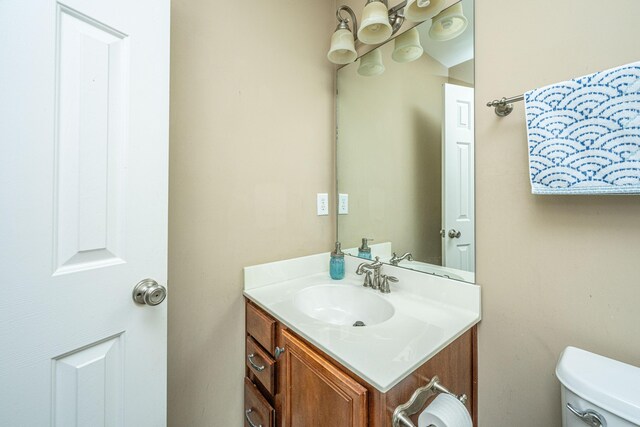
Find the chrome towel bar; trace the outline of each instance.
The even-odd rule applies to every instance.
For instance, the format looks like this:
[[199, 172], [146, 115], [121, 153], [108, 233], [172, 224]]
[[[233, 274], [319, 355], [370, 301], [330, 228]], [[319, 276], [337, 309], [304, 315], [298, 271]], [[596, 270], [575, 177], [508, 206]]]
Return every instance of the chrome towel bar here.
[[524, 95], [513, 96], [515, 97], [506, 98], [502, 98], [498, 100], [494, 100], [487, 103], [487, 107], [494, 107], [496, 115], [503, 117], [509, 115], [513, 110], [513, 103], [525, 100], [524, 99]]
[[439, 378], [435, 375], [426, 386], [419, 388], [415, 391], [409, 401], [397, 407], [394, 411], [392, 419], [392, 427], [416, 427], [410, 419], [409, 417], [420, 411], [429, 398], [439, 393], [444, 393], [455, 397], [465, 405], [467, 398], [466, 394], [459, 395], [455, 395], [439, 383]]

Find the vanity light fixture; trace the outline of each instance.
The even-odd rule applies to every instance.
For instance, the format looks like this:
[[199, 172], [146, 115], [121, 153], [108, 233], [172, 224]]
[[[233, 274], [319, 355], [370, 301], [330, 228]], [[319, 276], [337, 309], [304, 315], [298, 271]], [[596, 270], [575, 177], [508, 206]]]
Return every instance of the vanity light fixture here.
[[[331, 39], [331, 44], [327, 57], [333, 63], [342, 65], [354, 62], [357, 58], [357, 52], [355, 48], [355, 41], [359, 40], [366, 44], [379, 44], [386, 41], [401, 28], [406, 18], [414, 22], [420, 22], [433, 17], [435, 26], [437, 17], [444, 16], [448, 18], [440, 26], [458, 28], [460, 22], [464, 19], [464, 27], [461, 32], [466, 28], [467, 22], [462, 12], [461, 4], [454, 5], [450, 9], [457, 5], [460, 11], [459, 15], [441, 12], [446, 0], [402, 0], [398, 5], [388, 8], [388, 0], [367, 0], [363, 13], [360, 28], [358, 25], [354, 11], [349, 6], [343, 5], [338, 8], [336, 14], [338, 25]], [[412, 59], [408, 52], [403, 55], [399, 52], [397, 56], [401, 59], [393, 59], [399, 62], [408, 62], [419, 57], [418, 52], [423, 53], [419, 41], [409, 49], [407, 45], [403, 48], [411, 50], [417, 57]], [[347, 12], [351, 18], [352, 26], [349, 25], [349, 18], [342, 17], [342, 12]], [[414, 35], [407, 35], [405, 42], [408, 43], [409, 38], [413, 39]], [[449, 40], [447, 39], [439, 39], [432, 35], [436, 40]]]
[[380, 49], [374, 49], [374, 50], [364, 55], [360, 59], [360, 63], [357, 71], [359, 75], [366, 76], [374, 76], [382, 74], [386, 70], [382, 60], [382, 53]]
[[394, 50], [392, 54], [392, 58], [395, 62], [402, 63], [410, 62], [416, 60], [421, 57], [423, 53], [423, 49], [420, 43], [420, 35], [416, 27], [415, 27], [398, 36], [394, 42]]
[[[343, 5], [337, 9], [336, 16], [339, 23], [334, 33], [331, 38], [331, 45], [327, 57], [329, 61], [335, 64], [346, 64], [354, 62], [357, 58], [357, 53], [355, 49], [355, 36], [354, 34], [357, 29], [357, 21], [353, 10], [347, 6]], [[344, 18], [341, 14], [342, 11], [346, 11], [351, 17], [353, 24], [353, 29], [349, 29], [349, 18]]]
[[439, 41], [445, 41], [453, 39], [459, 36], [464, 32], [468, 25], [468, 21], [463, 12], [462, 2], [459, 2], [444, 10], [432, 18], [432, 25], [429, 31], [429, 35], [431, 39]]
[[408, 0], [407, 4], [404, 11], [404, 14], [407, 20], [414, 22], [421, 22], [431, 18], [439, 13], [443, 8], [445, 0]]
[[[403, 0], [400, 4], [388, 9], [388, 0], [368, 0], [363, 12], [362, 24], [359, 29], [354, 12], [350, 7], [343, 5], [338, 8], [336, 15], [339, 23], [331, 39], [331, 46], [327, 56], [330, 61], [336, 64], [346, 64], [356, 60], [355, 39], [367, 44], [378, 44], [387, 40], [400, 29], [404, 21], [404, 14], [403, 10], [407, 4], [407, 0]], [[343, 11], [349, 14], [353, 23], [352, 27], [349, 26], [349, 19], [342, 16]]]

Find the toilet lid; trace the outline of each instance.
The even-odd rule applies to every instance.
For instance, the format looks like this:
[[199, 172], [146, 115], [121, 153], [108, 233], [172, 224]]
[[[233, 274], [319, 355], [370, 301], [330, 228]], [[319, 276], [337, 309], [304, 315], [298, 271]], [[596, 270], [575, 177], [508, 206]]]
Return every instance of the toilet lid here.
[[582, 398], [626, 420], [636, 424], [640, 424], [640, 368], [595, 354], [573, 347], [567, 347], [562, 354], [556, 368], [556, 376], [565, 387]]

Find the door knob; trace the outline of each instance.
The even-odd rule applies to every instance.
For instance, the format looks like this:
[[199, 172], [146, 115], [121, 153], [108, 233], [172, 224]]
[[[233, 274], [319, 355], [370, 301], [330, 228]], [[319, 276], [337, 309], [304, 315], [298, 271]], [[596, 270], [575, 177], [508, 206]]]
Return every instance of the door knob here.
[[461, 232], [459, 231], [454, 230], [456, 229], [451, 229], [450, 231], [449, 229], [448, 236], [451, 238], [460, 238], [461, 236]]
[[144, 279], [135, 286], [132, 295], [133, 299], [136, 303], [144, 305], [156, 306], [163, 302], [166, 297], [166, 288], [160, 285], [154, 279]]

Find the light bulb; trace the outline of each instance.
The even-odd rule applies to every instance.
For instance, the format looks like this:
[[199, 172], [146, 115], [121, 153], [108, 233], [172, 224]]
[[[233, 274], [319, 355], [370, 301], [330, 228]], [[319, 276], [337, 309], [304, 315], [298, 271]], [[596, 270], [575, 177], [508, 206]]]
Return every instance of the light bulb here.
[[432, 18], [432, 25], [429, 31], [430, 38], [439, 41], [445, 41], [450, 40], [459, 36], [464, 32], [468, 25], [468, 21], [463, 12], [462, 2], [459, 2], [444, 10], [436, 16]]
[[387, 7], [381, 1], [374, 1], [367, 4], [364, 8], [360, 28], [358, 31], [358, 39], [366, 44], [377, 44], [388, 40], [392, 33], [392, 28], [389, 22], [388, 11]]
[[378, 48], [366, 54], [360, 58], [360, 63], [359, 67], [357, 71], [359, 75], [366, 76], [374, 76], [382, 74], [385, 70], [385, 67], [382, 61], [382, 51]]
[[445, 0], [409, 0], [404, 10], [404, 14], [406, 19], [413, 22], [421, 22], [431, 18], [439, 13], [444, 6]]
[[413, 61], [421, 57], [423, 53], [423, 49], [420, 43], [420, 35], [416, 27], [415, 27], [399, 35], [394, 42], [394, 50], [392, 54], [392, 59], [397, 62], [404, 63]]
[[342, 22], [331, 38], [331, 45], [327, 57], [332, 63], [343, 65], [353, 62], [357, 59], [357, 51], [356, 53], [353, 33], [347, 28], [341, 28], [346, 26], [346, 22], [343, 26]]

